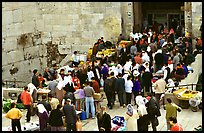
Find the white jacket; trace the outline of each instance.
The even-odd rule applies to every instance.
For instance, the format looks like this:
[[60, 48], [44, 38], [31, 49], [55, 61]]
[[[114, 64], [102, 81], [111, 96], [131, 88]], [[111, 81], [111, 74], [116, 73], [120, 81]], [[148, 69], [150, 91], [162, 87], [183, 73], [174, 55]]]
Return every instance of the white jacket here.
[[125, 83], [125, 91], [128, 93], [132, 93], [133, 82], [131, 80], [127, 80]]

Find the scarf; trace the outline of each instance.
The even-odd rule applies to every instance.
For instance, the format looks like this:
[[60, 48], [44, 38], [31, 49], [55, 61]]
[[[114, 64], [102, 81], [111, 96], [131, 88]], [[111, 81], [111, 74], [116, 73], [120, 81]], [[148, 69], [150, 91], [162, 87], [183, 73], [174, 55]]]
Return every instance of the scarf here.
[[37, 106], [39, 113], [42, 113], [46, 111], [47, 112], [43, 104], [38, 104]]

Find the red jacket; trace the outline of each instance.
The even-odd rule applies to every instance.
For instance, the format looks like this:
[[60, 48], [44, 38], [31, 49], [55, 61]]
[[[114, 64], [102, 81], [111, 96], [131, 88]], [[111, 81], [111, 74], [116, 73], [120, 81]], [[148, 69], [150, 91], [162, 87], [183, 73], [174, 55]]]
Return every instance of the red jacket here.
[[32, 99], [31, 94], [27, 91], [23, 91], [25, 92], [22, 92], [21, 96], [20, 100], [21, 99], [24, 105], [31, 105], [32, 103]]

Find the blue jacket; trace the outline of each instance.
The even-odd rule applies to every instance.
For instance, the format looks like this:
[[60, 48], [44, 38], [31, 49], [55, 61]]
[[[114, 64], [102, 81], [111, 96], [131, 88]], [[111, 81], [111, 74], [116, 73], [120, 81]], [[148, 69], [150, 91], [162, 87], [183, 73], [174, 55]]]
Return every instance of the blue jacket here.
[[139, 92], [140, 90], [140, 82], [138, 81], [133, 81], [133, 85], [132, 92]]

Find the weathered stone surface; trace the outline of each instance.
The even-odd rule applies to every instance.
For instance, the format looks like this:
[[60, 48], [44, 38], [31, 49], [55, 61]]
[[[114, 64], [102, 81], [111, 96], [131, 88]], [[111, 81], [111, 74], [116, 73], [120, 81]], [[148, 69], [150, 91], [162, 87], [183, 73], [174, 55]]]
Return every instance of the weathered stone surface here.
[[18, 10], [14, 10], [13, 13], [13, 22], [16, 23], [21, 23], [23, 20], [22, 14], [22, 10], [20, 9]]
[[24, 58], [23, 51], [21, 50], [17, 50], [19, 51], [11, 51], [7, 53], [6, 57], [4, 57], [2, 58], [8, 59], [8, 64], [10, 64], [18, 62], [24, 60]]
[[8, 51], [16, 50], [17, 48], [17, 41], [16, 37], [9, 36], [11, 37], [4, 37], [5, 40], [2, 42], [2, 47], [3, 51], [7, 52]]

